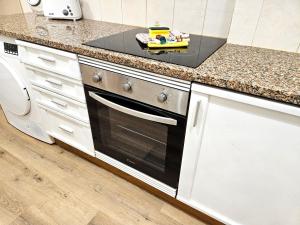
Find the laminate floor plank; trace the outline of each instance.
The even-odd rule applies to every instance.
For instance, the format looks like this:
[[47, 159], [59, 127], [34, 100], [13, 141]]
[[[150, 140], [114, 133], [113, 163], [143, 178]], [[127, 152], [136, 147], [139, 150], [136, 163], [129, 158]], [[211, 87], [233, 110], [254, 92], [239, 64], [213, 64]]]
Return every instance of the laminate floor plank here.
[[24, 134], [8, 124], [1, 110], [0, 111], [0, 225], [206, 225], [200, 221], [177, 209], [171, 205], [104, 169], [99, 167], [56, 145], [49, 145], [32, 138]]
[[105, 213], [98, 213], [89, 223], [88, 225], [123, 225], [123, 223], [118, 223], [120, 222], [115, 221], [110, 217], [109, 216], [104, 214]]
[[162, 208], [160, 212], [165, 215], [173, 219], [181, 224], [183, 220], [186, 223], [184, 224], [193, 225], [206, 225], [205, 223], [201, 222], [195, 218], [190, 216], [184, 212], [174, 207], [169, 204], [164, 203]]
[[12, 222], [8, 225], [59, 225], [35, 206], [33, 206], [28, 208]]
[[22, 213], [25, 207], [24, 207], [23, 203], [19, 201], [19, 196], [17, 196], [11, 191], [9, 187], [2, 182], [0, 182], [0, 224], [3, 225], [7, 225], [9, 224]]

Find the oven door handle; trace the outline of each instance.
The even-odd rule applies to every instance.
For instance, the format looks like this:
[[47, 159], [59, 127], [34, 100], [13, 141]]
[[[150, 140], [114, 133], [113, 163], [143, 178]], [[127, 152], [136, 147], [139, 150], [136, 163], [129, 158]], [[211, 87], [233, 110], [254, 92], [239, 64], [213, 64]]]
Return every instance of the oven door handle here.
[[158, 116], [146, 113], [145, 113], [131, 109], [128, 108], [117, 104], [113, 102], [109, 101], [104, 98], [99, 96], [94, 92], [89, 91], [89, 96], [95, 100], [99, 102], [108, 107], [123, 113], [136, 117], [147, 120], [165, 124], [169, 125], [173, 125], [176, 126], [177, 124], [177, 120], [170, 118]]

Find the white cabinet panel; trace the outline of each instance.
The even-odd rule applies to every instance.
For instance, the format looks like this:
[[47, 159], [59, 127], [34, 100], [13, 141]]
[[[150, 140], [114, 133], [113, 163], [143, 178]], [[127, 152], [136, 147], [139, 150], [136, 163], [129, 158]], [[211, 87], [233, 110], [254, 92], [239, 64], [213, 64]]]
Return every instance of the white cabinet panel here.
[[51, 48], [23, 41], [17, 40], [16, 42], [19, 46], [19, 54], [21, 61], [27, 65], [29, 65], [63, 75], [71, 78], [76, 79], [81, 81], [81, 75], [77, 55], [72, 53]]
[[87, 108], [84, 90], [77, 55], [67, 52], [30, 43], [22, 41], [17, 41], [19, 48], [19, 52], [22, 62], [26, 64], [27, 75], [33, 90], [32, 101], [38, 105], [40, 109], [40, 115], [43, 119], [43, 127], [51, 137], [62, 141], [90, 155], [95, 156], [93, 141]]
[[36, 86], [32, 86], [33, 91], [36, 102], [41, 105], [45, 106], [54, 110], [58, 112], [60, 112], [78, 120], [84, 122], [88, 124], [89, 122], [89, 118], [87, 109], [87, 105], [85, 104], [71, 99], [47, 90]]
[[[295, 111], [287, 110], [290, 114], [255, 106], [256, 98], [247, 96], [252, 101], [236, 101], [226, 97], [226, 90], [223, 98], [220, 94], [212, 95], [214, 88], [209, 88], [210, 90], [204, 94], [193, 92], [191, 99], [186, 140], [179, 186], [178, 199], [201, 211], [228, 224], [237, 224], [250, 225], [257, 224], [272, 225], [277, 224], [298, 225], [300, 220], [300, 124], [300, 117], [296, 116], [300, 108], [294, 107]], [[207, 106], [200, 110], [207, 113], [201, 113], [197, 125], [193, 127], [195, 116], [195, 103], [203, 98], [209, 92]], [[265, 102], [265, 107], [272, 106], [270, 101], [258, 99]], [[232, 93], [238, 97], [244, 95]], [[208, 87], [203, 87], [204, 91]]]
[[179, 187], [178, 194], [180, 196], [189, 196], [192, 191], [194, 179], [197, 168], [197, 163], [199, 156], [201, 145], [201, 139], [203, 132], [205, 121], [208, 102], [208, 95], [203, 94], [199, 93], [193, 93], [191, 96], [189, 109], [188, 120], [187, 124], [186, 137], [182, 162]]
[[27, 66], [26, 65], [27, 71], [27, 75], [32, 86], [38, 87], [51, 91], [60, 95], [62, 95], [79, 102], [86, 103], [86, 101], [83, 87], [82, 82], [74, 79], [72, 79], [66, 76], [61, 75], [44, 70], [39, 69], [35, 67]]
[[43, 115], [46, 122], [47, 123], [46, 130], [48, 134], [56, 139], [60, 140], [67, 144], [72, 146], [83, 152], [92, 156], [95, 156], [95, 154], [90, 125], [86, 123], [73, 118], [50, 108], [46, 106], [39, 104], [39, 106], [43, 111]]

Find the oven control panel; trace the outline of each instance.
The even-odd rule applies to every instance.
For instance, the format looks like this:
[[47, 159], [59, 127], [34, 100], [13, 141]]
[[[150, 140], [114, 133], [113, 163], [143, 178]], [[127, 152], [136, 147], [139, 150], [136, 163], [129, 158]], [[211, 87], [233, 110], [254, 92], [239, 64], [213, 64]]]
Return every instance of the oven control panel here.
[[18, 55], [18, 46], [15, 44], [8, 43], [4, 43], [4, 51], [6, 54], [17, 55]]
[[106, 69], [100, 65], [103, 68], [99, 68], [81, 63], [80, 64], [84, 84], [125, 97], [132, 99], [169, 111], [186, 116], [190, 92], [190, 84], [180, 83], [174, 80], [166, 78], [162, 76], [156, 76], [145, 72], [132, 69], [127, 69], [107, 66]]

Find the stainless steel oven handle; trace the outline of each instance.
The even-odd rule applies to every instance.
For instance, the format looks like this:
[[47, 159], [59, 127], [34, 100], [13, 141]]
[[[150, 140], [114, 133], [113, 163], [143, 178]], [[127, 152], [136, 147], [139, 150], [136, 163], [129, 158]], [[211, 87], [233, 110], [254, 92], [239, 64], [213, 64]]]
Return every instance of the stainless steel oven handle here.
[[162, 117], [146, 113], [127, 108], [128, 107], [121, 106], [117, 104], [107, 100], [97, 95], [96, 93], [89, 91], [89, 96], [95, 100], [105, 105], [110, 108], [114, 109], [123, 113], [137, 117], [143, 119], [147, 120], [161, 123], [171, 125], [177, 126], [177, 120], [170, 118]]

